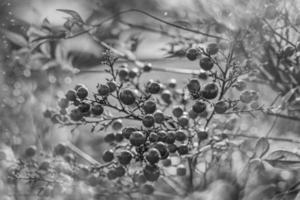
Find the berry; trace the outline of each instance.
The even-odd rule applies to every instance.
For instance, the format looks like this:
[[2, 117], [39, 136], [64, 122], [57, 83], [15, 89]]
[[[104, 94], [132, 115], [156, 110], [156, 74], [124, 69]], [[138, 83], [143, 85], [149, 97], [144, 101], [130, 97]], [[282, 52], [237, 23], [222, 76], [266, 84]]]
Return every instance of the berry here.
[[65, 98], [63, 98], [59, 100], [58, 105], [59, 107], [63, 109], [68, 107], [69, 105], [69, 100]]
[[121, 68], [118, 72], [118, 75], [120, 79], [120, 80], [124, 80], [128, 77], [129, 71], [127, 67], [123, 67], [125, 68]]
[[152, 64], [150, 63], [146, 63], [148, 64], [145, 64], [143, 68], [144, 72], [150, 72], [152, 69]]
[[167, 135], [166, 131], [162, 130], [161, 130], [157, 132], [158, 137], [158, 141], [165, 142], [165, 140], [167, 136]]
[[149, 149], [145, 156], [145, 158], [149, 163], [153, 165], [157, 163], [158, 161], [159, 163], [160, 157], [160, 153], [156, 148], [153, 148]]
[[76, 92], [75, 90], [68, 90], [66, 94], [65, 95], [66, 99], [68, 99], [70, 101], [75, 101], [77, 99]]
[[122, 166], [117, 166], [114, 170], [117, 177], [121, 177], [125, 175], [126, 171], [124, 167]]
[[171, 159], [164, 159], [166, 160], [162, 160], [162, 163], [164, 167], [168, 167], [172, 165], [172, 163]]
[[227, 110], [229, 106], [227, 102], [223, 101], [219, 101], [215, 104], [214, 109], [214, 111], [219, 114], [224, 114]]
[[104, 141], [108, 143], [112, 143], [115, 139], [115, 137], [114, 133], [109, 133], [104, 137]]
[[78, 121], [82, 119], [83, 117], [82, 111], [81, 113], [79, 109], [73, 109], [72, 111], [71, 109], [70, 115], [70, 119], [74, 121]]
[[270, 19], [270, 20], [275, 19], [277, 15], [277, 11], [275, 6], [274, 5], [270, 5], [266, 7], [265, 10], [265, 18]]
[[139, 172], [140, 173], [135, 173], [133, 176], [133, 181], [139, 183], [137, 184], [142, 184], [147, 182], [147, 180], [145, 176], [143, 175], [145, 174], [143, 174]]
[[246, 82], [241, 80], [239, 80], [235, 83], [234, 87], [239, 91], [243, 91], [247, 86]]
[[189, 110], [188, 114], [189, 118], [194, 119], [196, 119], [198, 117], [198, 113], [194, 112], [192, 108], [191, 110]]
[[162, 142], [157, 142], [154, 147], [155, 148], [160, 152], [161, 158], [161, 159], [165, 159], [169, 156], [169, 152], [167, 146]]
[[179, 176], [185, 176], [187, 172], [186, 167], [183, 165], [179, 165], [176, 170], [176, 174]]
[[157, 110], [153, 115], [155, 122], [160, 124], [164, 122], [165, 118], [163, 112], [159, 110]]
[[123, 124], [121, 119], [116, 119], [118, 120], [114, 120], [112, 124], [112, 129], [116, 131], [119, 131], [121, 128], [122, 130]]
[[205, 103], [204, 102], [199, 100], [200, 101], [196, 101], [192, 107], [192, 111], [194, 111], [194, 112], [199, 114], [200, 113], [204, 112], [205, 111], [207, 107]]
[[51, 118], [52, 114], [52, 111], [51, 111], [47, 109], [47, 111], [46, 109], [43, 113], [43, 116], [46, 118]]
[[107, 81], [107, 83], [108, 86], [111, 94], [113, 92], [116, 91], [117, 87], [117, 83], [114, 81], [109, 81], [108, 83]]
[[102, 84], [98, 86], [98, 94], [101, 96], [108, 96], [111, 90], [109, 86], [104, 84]]
[[212, 59], [208, 57], [204, 57], [200, 59], [200, 63], [199, 64], [202, 69], [206, 71], [209, 71], [213, 68], [214, 64], [212, 60], [210, 60]]
[[183, 110], [181, 106], [175, 106], [172, 111], [172, 113], [175, 117], [180, 118], [178, 117], [182, 116], [183, 112]]
[[188, 146], [184, 144], [182, 144], [177, 147], [177, 152], [181, 155], [183, 155], [188, 154], [189, 150], [188, 151]]
[[118, 177], [116, 171], [114, 169], [110, 169], [107, 173], [107, 177], [109, 180], [113, 180], [117, 178]]
[[114, 152], [111, 150], [108, 150], [104, 151], [104, 152], [102, 156], [103, 161], [106, 162], [111, 162], [114, 158]]
[[143, 184], [145, 185], [142, 185], [141, 189], [141, 193], [148, 195], [149, 195], [153, 194], [154, 190], [154, 187], [152, 185], [148, 184]]
[[219, 50], [218, 45], [219, 44], [213, 43], [209, 43], [206, 48], [206, 52], [210, 55], [214, 55], [217, 54]]
[[148, 114], [145, 116], [144, 117], [142, 120], [142, 123], [145, 127], [149, 128], [153, 126], [155, 122], [155, 120], [153, 116], [149, 114]]
[[208, 137], [208, 131], [206, 130], [199, 130], [197, 133], [198, 139], [202, 141], [203, 140], [207, 139]]
[[134, 146], [139, 146], [145, 143], [146, 139], [145, 134], [144, 136], [143, 132], [139, 131], [136, 131], [131, 134], [129, 139], [131, 144]]
[[36, 146], [29, 146], [25, 151], [25, 156], [28, 157], [32, 157], [36, 155], [36, 150], [37, 152]]
[[85, 99], [88, 95], [88, 89], [87, 88], [83, 86], [84, 87], [80, 87], [76, 90], [77, 96], [81, 99]]
[[87, 183], [89, 186], [96, 187], [94, 186], [98, 185], [99, 181], [98, 177], [94, 175], [90, 175], [87, 179]]
[[174, 144], [168, 144], [168, 146], [167, 147], [169, 152], [171, 153], [175, 153], [177, 150], [177, 146]]
[[284, 57], [291, 57], [295, 52], [295, 48], [291, 46], [287, 46], [283, 49], [283, 53]]
[[186, 133], [182, 130], [178, 130], [177, 132], [176, 130], [175, 136], [176, 140], [180, 141], [181, 142], [186, 140], [187, 138], [187, 137]]
[[172, 103], [171, 102], [171, 99], [172, 95], [171, 91], [167, 90], [165, 90], [161, 93], [161, 97], [164, 102], [168, 104]]
[[129, 89], [125, 89], [121, 91], [119, 95], [119, 98], [122, 103], [126, 105], [131, 105], [135, 103], [136, 97], [135, 93], [131, 90]]
[[132, 133], [136, 131], [136, 128], [128, 127], [130, 128], [125, 128], [122, 130], [122, 134], [124, 138], [129, 139]]
[[203, 118], [207, 118], [208, 117], [208, 113], [206, 109], [204, 112], [203, 110], [203, 112], [199, 114], [199, 117]]
[[50, 167], [50, 163], [47, 161], [43, 161], [39, 166], [39, 170], [41, 170], [48, 171], [48, 170]]
[[143, 170], [143, 173], [145, 177], [148, 181], [153, 182], [157, 180], [158, 180], [159, 176], [160, 176], [160, 172], [159, 168], [155, 165], [146, 165]]
[[195, 93], [199, 92], [201, 88], [200, 83], [198, 80], [199, 79], [192, 79], [192, 81], [191, 79], [187, 85], [187, 89], [188, 87], [189, 92], [194, 93]]
[[146, 100], [148, 101], [144, 102], [143, 108], [146, 114], [151, 114], [155, 112], [156, 108], [156, 103], [152, 100]]
[[187, 115], [182, 115], [182, 116], [178, 118], [178, 124], [183, 127], [184, 127], [188, 126], [189, 122], [189, 119]]
[[104, 109], [100, 104], [97, 104], [93, 105], [91, 109], [91, 113], [96, 116], [97, 116], [101, 115], [104, 111]]
[[259, 99], [259, 95], [257, 91], [252, 90], [248, 91], [250, 92], [252, 101], [257, 101]]
[[202, 96], [205, 98], [211, 100], [209, 99], [213, 99], [217, 97], [219, 91], [218, 86], [214, 83], [209, 83], [205, 85], [202, 91]]
[[250, 91], [246, 90], [247, 91], [243, 91], [240, 95], [240, 101], [247, 104], [251, 102], [252, 100], [252, 95]]
[[82, 103], [78, 106], [78, 110], [82, 113], [86, 113], [89, 112], [90, 108], [90, 104], [86, 103], [82, 102], [84, 103]]
[[61, 144], [59, 144], [55, 146], [54, 150], [54, 154], [57, 155], [62, 156], [66, 153], [66, 149], [67, 150], [65, 145]]
[[165, 143], [172, 144], [175, 142], [175, 133], [171, 131], [167, 132], [165, 140]]
[[132, 68], [129, 72], [128, 76], [130, 76], [128, 77], [132, 79], [136, 77], [139, 72], [139, 69], [137, 68]]
[[168, 87], [173, 89], [176, 88], [177, 84], [177, 83], [176, 79], [173, 78], [169, 80], [168, 83]]
[[202, 70], [201, 69], [198, 75], [198, 78], [203, 80], [207, 80], [208, 79], [208, 75], [207, 72], [206, 72]]
[[188, 49], [186, 53], [186, 57], [191, 61], [193, 61], [197, 59], [199, 53], [198, 53], [197, 49], [191, 48], [189, 49]]
[[132, 159], [133, 157], [131, 152], [127, 150], [123, 150], [118, 157], [118, 160], [120, 164], [124, 165], [128, 165]]
[[147, 91], [152, 94], [157, 94], [159, 93], [161, 89], [161, 85], [159, 83], [155, 82], [151, 82], [149, 83], [148, 83], [147, 87]]
[[115, 137], [116, 142], [122, 142], [124, 138], [122, 134], [123, 133], [117, 133], [116, 132]]
[[159, 137], [157, 133], [153, 132], [151, 132], [149, 136], [149, 141], [153, 143], [153, 142], [157, 142], [159, 139]]
[[77, 93], [77, 90], [81, 87], [87, 88], [86, 87], [84, 84], [79, 84], [81, 83], [77, 84], [76, 84], [74, 88], [74, 89]]

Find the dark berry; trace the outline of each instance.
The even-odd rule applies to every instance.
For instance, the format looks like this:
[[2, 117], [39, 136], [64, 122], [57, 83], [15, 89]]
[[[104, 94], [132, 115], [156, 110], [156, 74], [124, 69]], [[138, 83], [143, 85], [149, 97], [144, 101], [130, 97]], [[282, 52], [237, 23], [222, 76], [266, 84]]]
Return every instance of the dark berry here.
[[200, 63], [199, 63], [201, 68], [206, 71], [208, 71], [212, 69], [214, 65], [213, 60], [212, 62], [211, 58], [207, 57], [204, 57], [200, 59]]
[[104, 151], [104, 152], [102, 156], [103, 161], [106, 162], [111, 162], [114, 158], [114, 152], [111, 150], [108, 150]]
[[131, 152], [127, 150], [123, 150], [118, 157], [118, 160], [120, 164], [124, 165], [128, 165], [132, 159], [133, 157]]

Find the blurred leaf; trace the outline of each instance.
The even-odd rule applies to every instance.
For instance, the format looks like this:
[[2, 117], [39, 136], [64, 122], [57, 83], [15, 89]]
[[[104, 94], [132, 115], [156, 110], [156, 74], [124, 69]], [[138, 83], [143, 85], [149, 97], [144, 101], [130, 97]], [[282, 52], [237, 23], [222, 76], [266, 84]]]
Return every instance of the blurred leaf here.
[[52, 32], [52, 30], [49, 20], [46, 18], [45, 18], [42, 23], [41, 27], [44, 29], [45, 29], [50, 32]]
[[16, 45], [18, 45], [20, 47], [27, 47], [28, 43], [26, 39], [21, 35], [17, 33], [6, 30], [5, 33], [5, 35], [8, 40]]
[[82, 24], [84, 24], [84, 22], [79, 13], [73, 10], [65, 9], [58, 9], [56, 10], [67, 14], [71, 16], [72, 16], [73, 19]]
[[284, 150], [278, 150], [273, 152], [272, 152], [266, 156], [266, 159], [273, 160], [299, 160], [300, 162], [300, 155], [296, 153], [291, 152]]
[[274, 167], [282, 168], [287, 169], [299, 169], [300, 167], [300, 161], [284, 160], [264, 160], [273, 166]]
[[260, 138], [257, 142], [255, 148], [255, 153], [256, 157], [262, 158], [268, 151], [270, 146], [268, 140], [265, 138]]

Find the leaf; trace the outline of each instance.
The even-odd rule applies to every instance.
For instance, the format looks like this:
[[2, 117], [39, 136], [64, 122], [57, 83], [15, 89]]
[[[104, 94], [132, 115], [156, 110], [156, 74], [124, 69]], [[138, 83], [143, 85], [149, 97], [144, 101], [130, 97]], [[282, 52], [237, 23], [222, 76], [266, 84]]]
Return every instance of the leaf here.
[[300, 155], [296, 153], [291, 152], [284, 150], [278, 150], [273, 152], [272, 152], [266, 156], [266, 159], [273, 160], [299, 160], [300, 162]]
[[84, 24], [84, 22], [79, 13], [73, 10], [65, 9], [58, 9], [56, 10], [64, 13], [65, 13], [69, 15], [75, 20], [80, 23]]
[[264, 160], [273, 166], [274, 167], [276, 167], [286, 169], [299, 169], [300, 167], [300, 161], [288, 160]]
[[268, 140], [265, 138], [260, 138], [257, 142], [255, 148], [255, 153], [256, 157], [262, 158], [268, 151], [270, 146]]
[[192, 26], [189, 22], [181, 20], [177, 20], [173, 22], [173, 23], [182, 27], [187, 27], [185, 28], [192, 27]]
[[18, 45], [20, 47], [27, 47], [28, 43], [26, 39], [21, 35], [17, 33], [6, 30], [5, 33], [5, 35], [8, 40], [16, 45]]

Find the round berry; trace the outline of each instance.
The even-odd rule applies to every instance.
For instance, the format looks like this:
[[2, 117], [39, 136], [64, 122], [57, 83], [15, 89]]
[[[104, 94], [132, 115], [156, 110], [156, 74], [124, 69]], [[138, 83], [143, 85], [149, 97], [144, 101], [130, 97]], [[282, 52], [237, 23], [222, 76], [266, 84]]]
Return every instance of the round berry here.
[[219, 114], [224, 114], [227, 110], [229, 107], [228, 103], [224, 101], [219, 101], [215, 104], [214, 109], [214, 111]]
[[153, 143], [153, 142], [157, 142], [159, 139], [159, 137], [157, 133], [153, 132], [152, 131], [149, 135], [149, 141]]
[[68, 99], [70, 101], [75, 101], [77, 99], [76, 92], [75, 90], [68, 90], [66, 94], [65, 95], [66, 99]]
[[131, 90], [129, 89], [125, 89], [121, 91], [119, 95], [119, 98], [122, 103], [126, 105], [130, 105], [134, 104], [136, 100], [136, 96], [134, 92]]
[[116, 171], [114, 169], [110, 169], [107, 173], [107, 177], [109, 180], [113, 180], [117, 178], [118, 177]]
[[175, 141], [176, 135], [175, 137], [175, 132], [171, 131], [170, 131], [168, 132], [167, 132], [165, 140], [165, 143], [169, 144], [173, 144]]
[[76, 91], [81, 87], [87, 88], [86, 87], [84, 84], [78, 83], [80, 84], [76, 84], [74, 88], [75, 92]]
[[147, 87], [147, 91], [152, 94], [158, 94], [161, 90], [161, 85], [159, 83], [155, 82], [152, 82], [148, 83]]
[[204, 112], [206, 109], [207, 108], [206, 103], [202, 102], [204, 101], [198, 100], [200, 101], [196, 101], [192, 107], [192, 111], [194, 111], [194, 112], [199, 114], [200, 113]]
[[155, 122], [155, 120], [153, 116], [149, 114], [148, 114], [144, 116], [142, 120], [142, 124], [146, 127], [149, 128], [153, 126]]
[[214, 43], [209, 43], [206, 48], [206, 52], [210, 55], [214, 55], [218, 53], [219, 49], [218, 44]]
[[177, 132], [176, 130], [175, 136], [176, 140], [180, 141], [181, 142], [186, 140], [187, 138], [187, 137], [186, 133], [182, 130], [178, 130]]
[[134, 131], [136, 132], [131, 133], [130, 138], [129, 137], [130, 143], [134, 146], [139, 146], [145, 143], [146, 139], [146, 138], [143, 132], [139, 131]]
[[208, 116], [208, 111], [207, 110], [203, 111], [203, 112], [199, 114], [199, 117], [203, 118], [207, 118]]
[[189, 119], [187, 115], [182, 115], [182, 116], [178, 118], [178, 124], [183, 127], [184, 127], [188, 126], [189, 122]]
[[161, 158], [161, 159], [165, 159], [169, 156], [169, 152], [167, 147], [166, 144], [165, 144], [162, 142], [157, 142], [154, 147], [155, 148], [160, 152]]
[[192, 79], [192, 81], [191, 79], [187, 85], [187, 89], [188, 87], [189, 92], [194, 93], [199, 92], [201, 88], [200, 83], [198, 80], [199, 79]]
[[165, 140], [167, 136], [167, 132], [163, 130], [161, 130], [157, 132], [158, 137], [158, 141], [165, 142]]
[[128, 127], [129, 128], [125, 128], [122, 130], [122, 134], [124, 138], [129, 139], [132, 133], [136, 131], [137, 129], [136, 128]]
[[153, 114], [153, 115], [155, 122], [160, 124], [164, 122], [165, 118], [165, 117], [162, 111], [158, 110]]
[[169, 152], [171, 153], [175, 153], [177, 150], [177, 146], [174, 144], [168, 144], [168, 146], [167, 147]]
[[30, 146], [25, 150], [25, 156], [28, 157], [32, 157], [36, 155], [36, 150], [37, 152], [36, 146], [32, 146], [34, 145]]
[[128, 76], [130, 76], [128, 77], [132, 79], [136, 77], [139, 72], [139, 69], [137, 68], [132, 68], [129, 72]]
[[183, 110], [181, 106], [175, 106], [172, 111], [172, 114], [176, 117], [178, 118], [183, 115]]
[[246, 90], [247, 91], [243, 91], [240, 95], [240, 101], [247, 104], [251, 102], [252, 100], [252, 95], [250, 91]]
[[145, 158], [151, 165], [152, 163], [152, 165], [157, 163], [158, 161], [159, 163], [160, 157], [160, 153], [156, 148], [152, 148], [150, 149], [149, 149], [145, 156]]
[[39, 170], [41, 170], [48, 171], [48, 170], [50, 167], [50, 162], [46, 161], [43, 161], [39, 166]]
[[97, 116], [101, 115], [104, 111], [104, 109], [100, 104], [97, 104], [93, 105], [91, 109], [91, 113], [96, 116]]
[[166, 159], [162, 160], [162, 163], [164, 167], [168, 167], [172, 165], [172, 163], [171, 159]]
[[90, 111], [90, 104], [86, 103], [82, 102], [84, 103], [82, 103], [78, 106], [78, 110], [82, 113], [86, 113]]
[[110, 92], [111, 93], [115, 91], [116, 91], [117, 87], [118, 86], [116, 82], [112, 80], [113, 81], [108, 81], [107, 84], [109, 88]]
[[206, 130], [199, 130], [197, 133], [198, 139], [202, 141], [203, 140], [207, 139], [208, 137], [208, 131]]
[[170, 90], [165, 90], [161, 93], [161, 97], [164, 102], [168, 104], [170, 104], [172, 101], [171, 102], [172, 94]]
[[234, 87], [239, 91], [243, 91], [247, 86], [246, 82], [242, 80], [238, 80], [235, 84]]
[[108, 143], [110, 143], [114, 142], [115, 138], [115, 134], [113, 133], [109, 133], [104, 137], [104, 141]]
[[195, 110], [194, 112], [192, 108], [191, 110], [189, 110], [188, 114], [189, 118], [194, 119], [196, 119], [198, 117], [198, 113], [196, 113]]
[[168, 87], [173, 89], [176, 88], [177, 84], [177, 83], [176, 79], [173, 78], [169, 80], [168, 83]]
[[204, 57], [200, 59], [200, 63], [199, 63], [201, 68], [206, 71], [209, 71], [213, 68], [214, 64], [215, 63], [211, 60], [212, 59], [208, 57]]
[[122, 142], [124, 138], [122, 134], [123, 133], [117, 133], [116, 132], [115, 137], [116, 142]]
[[150, 72], [152, 69], [152, 64], [150, 63], [146, 63], [148, 64], [145, 64], [143, 68], [144, 72]]
[[205, 98], [210, 100], [216, 98], [218, 94], [219, 90], [217, 85], [214, 83], [210, 83], [206, 84], [201, 92], [202, 92], [202, 96]]
[[59, 100], [58, 105], [60, 108], [64, 109], [68, 107], [69, 105], [69, 100], [65, 98], [63, 98]]
[[111, 90], [109, 86], [105, 84], [102, 84], [98, 86], [98, 94], [101, 96], [108, 96], [109, 95]]
[[88, 89], [85, 87], [79, 87], [76, 91], [77, 96], [81, 99], [85, 99], [88, 95]]
[[278, 14], [275, 6], [273, 5], [269, 5], [264, 9], [265, 11], [265, 18], [269, 19], [271, 20], [276, 18], [277, 15], [278, 17]]
[[119, 157], [118, 155], [118, 160], [120, 164], [124, 165], [128, 165], [132, 159], [133, 157], [131, 152], [127, 150], [123, 150], [122, 152], [121, 150]]
[[146, 114], [151, 114], [155, 112], [156, 108], [156, 103], [152, 100], [146, 100], [148, 101], [144, 102], [143, 108]]
[[128, 68], [124, 68], [126, 67], [122, 68], [118, 71], [118, 75], [120, 79], [121, 80], [125, 80], [128, 76], [129, 72]]
[[74, 121], [78, 121], [82, 119], [83, 117], [82, 111], [81, 113], [79, 109], [73, 109], [72, 111], [71, 109], [70, 115], [70, 119]]
[[189, 49], [188, 49], [186, 53], [186, 57], [191, 61], [193, 61], [197, 59], [199, 53], [197, 49], [191, 48]]
[[114, 154], [113, 150], [108, 150], [104, 151], [104, 152], [102, 156], [103, 161], [106, 162], [111, 162], [114, 158]]
[[177, 152], [181, 155], [183, 155], [188, 154], [189, 150], [187, 145], [183, 144], [179, 145], [177, 148]]
[[186, 167], [183, 165], [179, 165], [176, 170], [176, 174], [179, 176], [185, 176], [187, 172]]
[[125, 175], [126, 171], [124, 167], [122, 166], [117, 166], [114, 170], [115, 172], [117, 177], [121, 177]]
[[148, 195], [150, 195], [154, 193], [154, 187], [152, 185], [148, 184], [144, 184], [144, 186], [143, 184], [140, 190], [141, 190], [141, 193]]
[[198, 75], [198, 78], [202, 80], [207, 80], [209, 76], [208, 75], [206, 71], [202, 70], [201, 69]]
[[123, 124], [121, 119], [116, 119], [118, 120], [114, 120], [112, 123], [112, 129], [116, 131], [119, 131], [121, 128], [122, 130]]
[[145, 177], [148, 181], [153, 182], [157, 180], [158, 180], [158, 179], [160, 175], [160, 171], [158, 166], [154, 165], [146, 165], [143, 170], [143, 173]]
[[54, 150], [54, 154], [56, 155], [63, 156], [66, 152], [67, 151], [66, 146], [62, 144], [59, 144], [55, 146]]
[[143, 184], [147, 182], [147, 180], [143, 173], [138, 172], [137, 174], [136, 172], [133, 176], [133, 181], [139, 184]]

